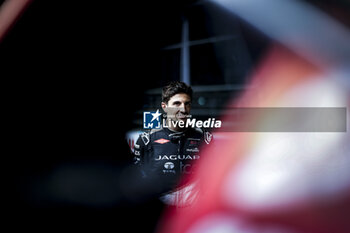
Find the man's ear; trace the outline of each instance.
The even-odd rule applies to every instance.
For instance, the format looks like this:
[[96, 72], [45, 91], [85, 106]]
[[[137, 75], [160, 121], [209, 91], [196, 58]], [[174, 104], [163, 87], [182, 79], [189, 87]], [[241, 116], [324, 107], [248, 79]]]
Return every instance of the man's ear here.
[[165, 102], [161, 102], [161, 106], [163, 110], [163, 111], [167, 113], [167, 104]]

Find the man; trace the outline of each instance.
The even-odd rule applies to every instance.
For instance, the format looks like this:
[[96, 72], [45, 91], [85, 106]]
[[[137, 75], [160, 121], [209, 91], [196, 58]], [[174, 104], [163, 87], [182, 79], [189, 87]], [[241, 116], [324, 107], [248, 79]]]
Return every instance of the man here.
[[161, 106], [166, 115], [165, 126], [158, 129], [154, 129], [149, 132], [145, 132], [140, 135], [134, 147], [135, 163], [139, 165], [145, 179], [156, 180], [162, 194], [161, 199], [167, 204], [181, 206], [188, 205], [195, 197], [192, 191], [194, 183], [190, 184], [183, 182], [179, 183], [182, 175], [192, 173], [194, 164], [200, 157], [201, 143], [210, 144], [212, 136], [209, 132], [198, 128], [190, 128], [185, 126], [190, 114], [193, 90], [183, 82], [175, 81], [164, 87], [162, 93], [162, 99]]

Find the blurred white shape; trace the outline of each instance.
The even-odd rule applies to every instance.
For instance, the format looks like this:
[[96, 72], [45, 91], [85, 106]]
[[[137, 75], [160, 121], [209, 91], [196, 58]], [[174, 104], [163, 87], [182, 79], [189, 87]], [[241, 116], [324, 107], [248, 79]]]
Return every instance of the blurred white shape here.
[[337, 75], [336, 73], [328, 73], [323, 76], [317, 77], [314, 79], [300, 83], [300, 85], [296, 86], [285, 93], [279, 103], [281, 107], [347, 107], [347, 90], [342, 86], [339, 83], [335, 82]]
[[205, 216], [197, 221], [186, 233], [296, 233], [296, 231], [289, 229], [285, 226], [282, 226], [274, 224], [267, 224], [260, 226], [257, 224], [251, 224], [249, 221], [241, 219], [241, 218], [235, 215], [228, 214], [222, 213], [215, 213]]
[[[223, 195], [225, 200], [232, 205], [256, 211], [264, 211], [289, 207], [295, 204], [322, 198], [330, 198], [345, 189], [350, 187], [350, 159], [349, 155], [350, 149], [348, 144], [349, 134], [345, 132], [299, 133], [289, 133], [255, 133], [252, 149], [238, 167], [228, 177], [225, 183]], [[343, 88], [327, 80], [320, 78], [313, 81], [304, 83], [287, 92], [278, 104], [285, 107], [346, 107], [347, 96]], [[306, 123], [313, 119], [305, 119]]]
[[198, 220], [198, 222], [193, 225], [187, 232], [188, 233], [230, 233], [234, 232], [239, 233], [248, 232], [246, 231], [242, 231], [240, 224], [240, 220], [233, 218], [232, 216], [221, 213], [217, 213], [202, 217], [204, 218]]
[[333, 64], [337, 66], [349, 64], [350, 60], [350, 32], [341, 24], [330, 17], [326, 14], [307, 3], [301, 1], [285, 0], [263, 0], [211, 0], [234, 14], [240, 17], [257, 28], [272, 39], [276, 40], [316, 65], [321, 66]]
[[134, 130], [128, 131], [126, 134], [126, 139], [130, 148], [133, 153], [134, 151], [134, 146], [137, 141], [139, 136], [142, 132], [141, 130], [136, 129]]

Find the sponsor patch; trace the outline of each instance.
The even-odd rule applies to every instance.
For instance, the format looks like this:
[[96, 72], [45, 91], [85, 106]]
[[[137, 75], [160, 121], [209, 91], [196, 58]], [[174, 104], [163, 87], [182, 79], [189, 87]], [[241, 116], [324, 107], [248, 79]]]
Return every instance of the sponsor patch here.
[[204, 134], [204, 139], [207, 144], [209, 144], [212, 140], [212, 134], [211, 133], [206, 131]]
[[165, 139], [161, 138], [162, 139], [159, 139], [153, 142], [155, 142], [160, 144], [164, 144], [169, 142], [170, 140]]

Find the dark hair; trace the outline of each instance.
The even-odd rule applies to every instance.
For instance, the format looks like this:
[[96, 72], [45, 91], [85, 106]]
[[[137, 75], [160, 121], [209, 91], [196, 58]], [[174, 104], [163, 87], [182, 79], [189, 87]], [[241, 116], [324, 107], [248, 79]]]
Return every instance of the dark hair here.
[[192, 88], [183, 82], [177, 81], [172, 81], [167, 85], [163, 87], [162, 94], [162, 101], [166, 103], [170, 100], [171, 97], [177, 94], [182, 93], [189, 95], [192, 101], [192, 95], [193, 93]]

